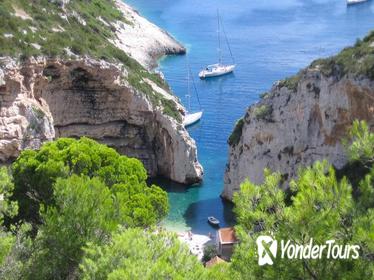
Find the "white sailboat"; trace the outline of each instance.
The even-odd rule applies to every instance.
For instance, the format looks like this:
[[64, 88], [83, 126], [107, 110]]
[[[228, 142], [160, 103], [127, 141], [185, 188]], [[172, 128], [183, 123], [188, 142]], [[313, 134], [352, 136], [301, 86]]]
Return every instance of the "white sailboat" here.
[[347, 0], [347, 5], [359, 4], [360, 3], [366, 2], [369, 0]]
[[186, 96], [188, 100], [188, 110], [185, 116], [183, 121], [183, 125], [186, 127], [190, 126], [198, 122], [202, 118], [203, 112], [204, 111], [200, 111], [192, 113], [190, 112], [191, 108], [191, 103], [190, 84], [190, 79], [192, 78], [194, 88], [197, 98], [200, 108], [201, 106], [197, 91], [191, 72], [189, 65], [188, 66], [188, 93]]
[[201, 111], [194, 113], [187, 113], [183, 122], [184, 126], [187, 127], [192, 125], [196, 123], [202, 118], [203, 112]]
[[[213, 77], [221, 76], [233, 72], [236, 66], [234, 60], [230, 46], [229, 42], [226, 35], [223, 24], [221, 24], [219, 12], [217, 9], [218, 27], [218, 46], [219, 44], [218, 52], [219, 62], [215, 64], [209, 65], [199, 73], [199, 77], [202, 79]], [[224, 34], [225, 38], [233, 63], [234, 64], [223, 64], [222, 61], [221, 39], [221, 27], [222, 25], [222, 30]]]

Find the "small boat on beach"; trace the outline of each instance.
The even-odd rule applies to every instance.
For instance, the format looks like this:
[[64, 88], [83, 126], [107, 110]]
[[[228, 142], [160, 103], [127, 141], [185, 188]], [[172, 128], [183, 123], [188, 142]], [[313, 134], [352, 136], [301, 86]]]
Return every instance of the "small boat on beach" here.
[[208, 222], [212, 225], [214, 226], [218, 226], [220, 222], [219, 220], [212, 216], [209, 216], [208, 218]]
[[[203, 79], [212, 77], [216, 77], [228, 74], [233, 72], [236, 66], [235, 63], [232, 53], [231, 48], [224, 29], [223, 24], [221, 24], [220, 15], [219, 16], [219, 11], [217, 9], [218, 27], [218, 63], [210, 65], [209, 65], [199, 73], [200, 80], [201, 79]], [[222, 25], [222, 30], [225, 37], [226, 43], [230, 53], [233, 64], [223, 64], [222, 61], [221, 39], [221, 27]]]
[[367, 0], [347, 0], [347, 5], [352, 5], [361, 3], [369, 1]]

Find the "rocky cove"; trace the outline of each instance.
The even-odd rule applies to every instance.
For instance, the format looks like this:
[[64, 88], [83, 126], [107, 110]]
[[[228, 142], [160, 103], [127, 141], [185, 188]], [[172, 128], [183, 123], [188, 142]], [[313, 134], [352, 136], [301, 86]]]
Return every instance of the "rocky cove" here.
[[[145, 77], [131, 84], [130, 79], [133, 69], [126, 68], [123, 64], [103, 61], [88, 56], [71, 58], [51, 58], [40, 56], [22, 61], [11, 57], [1, 58], [0, 77], [0, 160], [4, 163], [16, 158], [23, 149], [38, 149], [43, 142], [62, 137], [76, 137], [87, 136], [113, 147], [121, 153], [141, 160], [151, 176], [161, 175], [179, 183], [191, 184], [201, 181], [203, 172], [202, 168], [198, 161], [195, 142], [181, 124], [185, 110], [176, 97], [171, 94], [169, 88], [147, 74], [154, 65], [157, 58], [163, 55], [185, 53], [185, 49], [168, 34], [138, 15], [136, 11], [117, 0], [117, 6], [125, 18], [123, 22], [117, 21], [110, 25], [116, 31], [112, 43], [139, 62], [144, 68], [137, 68]], [[170, 110], [165, 114], [165, 105]]]
[[[324, 37], [325, 47], [314, 48], [295, 26], [298, 39], [287, 45], [285, 38], [273, 36], [273, 26], [261, 36], [252, 30], [251, 34], [261, 37], [253, 40], [242, 35], [246, 31], [246, 21], [238, 21], [234, 14], [224, 14], [234, 42], [233, 51], [240, 60], [236, 74], [213, 81], [200, 81], [196, 83], [200, 93], [204, 114], [202, 122], [187, 132], [180, 123], [187, 110], [181, 105], [186, 89], [185, 77], [186, 57], [171, 56], [161, 61], [161, 69], [176, 95], [171, 94], [169, 86], [152, 71], [160, 57], [169, 54], [184, 54], [187, 50], [166, 32], [144, 18], [135, 10], [121, 1], [115, 1], [124, 18], [110, 20], [103, 16], [97, 17], [98, 26], [91, 30], [93, 34], [102, 27], [105, 35], [110, 30], [114, 36], [108, 36], [109, 46], [123, 51], [127, 56], [119, 62], [111, 61], [113, 53], [81, 53], [79, 46], [64, 47], [62, 56], [36, 55], [34, 59], [22, 60], [12, 56], [2, 58], [0, 76], [1, 117], [0, 136], [0, 155], [2, 162], [12, 161], [22, 149], [38, 149], [43, 142], [62, 137], [89, 137], [113, 147], [120, 153], [141, 159], [151, 176], [162, 176], [185, 185], [181, 186], [168, 182], [159, 183], [168, 190], [171, 208], [169, 220], [185, 228], [199, 229], [200, 233], [207, 233], [212, 230], [206, 222], [206, 216], [215, 215], [225, 225], [231, 225], [233, 220], [219, 196], [223, 189], [223, 197], [232, 200], [232, 195], [246, 178], [256, 183], [262, 182], [264, 167], [280, 171], [286, 180], [296, 176], [298, 167], [311, 165], [317, 159], [328, 158], [338, 169], [347, 163], [340, 142], [354, 118], [371, 119], [372, 79], [365, 75], [356, 75], [354, 71], [341, 74], [338, 70], [328, 74], [322, 66], [312, 65], [295, 77], [274, 84], [270, 92], [263, 95], [259, 103], [251, 106], [236, 127], [229, 141], [230, 145], [226, 143], [235, 123], [248, 105], [258, 101], [258, 94], [268, 89], [273, 82], [298, 71], [313, 59], [337, 53], [340, 48], [352, 43], [357, 33], [347, 36], [346, 41], [335, 43]], [[165, 29], [177, 35], [187, 45], [193, 73], [198, 73], [201, 66], [215, 60], [216, 37], [212, 25], [216, 22], [215, 8], [204, 10], [205, 17], [186, 8], [182, 2], [171, 6], [175, 11], [166, 4], [160, 4], [165, 14], [159, 15], [158, 4], [146, 2], [145, 6], [154, 7], [155, 14], [140, 12]], [[62, 6], [66, 11], [51, 29], [55, 35], [68, 33], [65, 17], [83, 29], [89, 25], [86, 18], [68, 9], [70, 1], [48, 1]], [[261, 14], [247, 11], [255, 20], [254, 26], [263, 24]], [[17, 17], [22, 22], [34, 16], [18, 9]], [[204, 165], [205, 177], [200, 187], [185, 188], [190, 184], [201, 182]], [[361, 22], [360, 34], [367, 34], [368, 27]], [[43, 39], [31, 47], [35, 52], [43, 43]], [[262, 41], [277, 44], [263, 49]], [[294, 56], [283, 50], [291, 48]], [[288, 12], [281, 9], [287, 16], [293, 24]], [[305, 27], [305, 22], [295, 21]], [[27, 32], [34, 32], [34, 26]], [[197, 145], [200, 151], [197, 159]], [[298, 8], [285, 6], [291, 10]], [[175, 17], [174, 12], [182, 13]], [[229, 145], [228, 160], [226, 151]], [[231, 3], [225, 7], [231, 9]]]
[[[218, 1], [182, 0], [176, 1], [120, 0], [1, 0], [0, 9], [0, 279], [137, 279], [141, 280], [160, 279], [373, 279], [374, 273], [374, 52], [374, 1], [317, 0], [219, 1], [220, 12], [216, 13]], [[233, 72], [210, 79], [200, 79], [202, 66], [224, 68], [215, 61], [227, 65], [231, 59]], [[196, 112], [203, 117], [193, 125], [186, 125], [186, 120]], [[320, 247], [318, 256], [307, 254], [303, 248], [313, 252]], [[216, 31], [216, 25], [226, 38], [224, 42]]]

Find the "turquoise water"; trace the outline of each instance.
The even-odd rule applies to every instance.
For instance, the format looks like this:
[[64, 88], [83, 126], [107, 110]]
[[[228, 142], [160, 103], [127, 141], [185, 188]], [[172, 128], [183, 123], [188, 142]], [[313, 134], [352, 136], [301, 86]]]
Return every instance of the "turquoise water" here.
[[[189, 228], [198, 233], [207, 233], [213, 230], [206, 222], [207, 216], [212, 215], [220, 219], [224, 226], [234, 223], [230, 205], [224, 204], [219, 197], [223, 187], [223, 178], [228, 152], [227, 139], [233, 128], [235, 121], [243, 115], [247, 107], [259, 100], [259, 94], [269, 89], [273, 82], [295, 73], [301, 68], [305, 67], [314, 59], [335, 54], [345, 46], [354, 44], [356, 39], [365, 35], [369, 30], [374, 29], [374, 2], [347, 7], [344, 0], [203, 0], [132, 0], [127, 2], [139, 10], [141, 14], [168, 31], [184, 44], [188, 50], [188, 55], [204, 112], [203, 120], [188, 131], [197, 142], [199, 159], [205, 170], [204, 181], [200, 186], [188, 188], [160, 180], [157, 182], [169, 192], [171, 212], [164, 223], [170, 228]], [[203, 66], [217, 62], [217, 23], [216, 8], [220, 10], [236, 61], [238, 66], [234, 74], [212, 80], [200, 81], [196, 76]], [[187, 65], [185, 56], [172, 56], [161, 60], [160, 67], [175, 94], [186, 104], [185, 96], [187, 89]], [[197, 100], [192, 98], [192, 108], [198, 109]], [[230, 62], [228, 49], [224, 49], [226, 61]]]

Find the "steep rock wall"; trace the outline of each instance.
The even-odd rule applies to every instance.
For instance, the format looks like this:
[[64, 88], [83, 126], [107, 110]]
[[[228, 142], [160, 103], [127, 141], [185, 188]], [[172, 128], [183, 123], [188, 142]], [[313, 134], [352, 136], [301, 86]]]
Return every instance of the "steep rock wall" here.
[[316, 160], [328, 159], [337, 169], [343, 167], [347, 161], [341, 142], [346, 135], [348, 129], [355, 119], [367, 120], [370, 125], [374, 125], [374, 82], [367, 78], [348, 75], [341, 77], [337, 75], [325, 75], [316, 67], [310, 67], [301, 73], [295, 90], [287, 88], [283, 83], [276, 83], [269, 93], [258, 103], [250, 107], [236, 129], [232, 138], [229, 151], [229, 159], [225, 173], [223, 197], [231, 200], [234, 192], [238, 191], [242, 182], [247, 178], [256, 183], [262, 183], [264, 168], [269, 168], [274, 171], [280, 171], [286, 181], [296, 175], [299, 167], [311, 165]]

